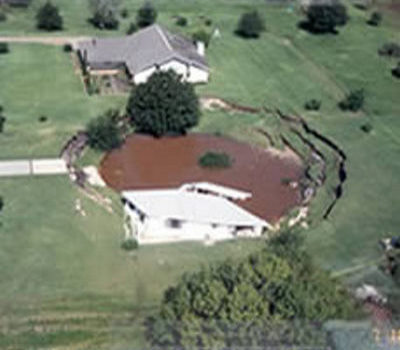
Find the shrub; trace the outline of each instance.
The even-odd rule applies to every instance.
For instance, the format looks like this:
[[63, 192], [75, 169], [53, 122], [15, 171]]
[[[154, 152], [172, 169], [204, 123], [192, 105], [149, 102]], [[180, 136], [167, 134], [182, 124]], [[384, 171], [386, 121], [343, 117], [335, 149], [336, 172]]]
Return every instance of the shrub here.
[[138, 30], [138, 26], [135, 24], [137, 23], [131, 22], [129, 26], [127, 31], [127, 35], [130, 35], [134, 33]]
[[111, 13], [109, 13], [105, 15], [100, 12], [96, 12], [90, 21], [94, 26], [100, 29], [113, 30], [117, 30], [119, 27], [119, 20]]
[[258, 38], [264, 29], [264, 24], [263, 20], [257, 11], [251, 11], [253, 12], [244, 13], [240, 19], [235, 33], [244, 38]]
[[210, 42], [211, 36], [208, 32], [207, 32], [203, 30], [199, 30], [199, 31], [193, 33], [192, 35], [192, 39], [195, 41], [199, 41], [204, 43], [207, 48]]
[[158, 71], [151, 76], [146, 83], [140, 84], [132, 90], [128, 103], [127, 112], [132, 124], [136, 129], [136, 131], [146, 133], [158, 137], [168, 134], [185, 134], [188, 129], [197, 125], [200, 115], [199, 102], [193, 86], [189, 83], [183, 82], [181, 76], [177, 75], [173, 70], [168, 71]]
[[176, 21], [176, 25], [184, 27], [185, 26], [187, 26], [188, 22], [187, 18], [180, 16], [179, 16]]
[[346, 24], [348, 19], [347, 10], [345, 6], [336, 0], [332, 0], [330, 3], [326, 2], [322, 3], [317, 0], [310, 3], [306, 13], [307, 18], [306, 22], [301, 25], [312, 33], [336, 33], [336, 26], [342, 26]]
[[155, 22], [157, 18], [157, 11], [153, 5], [149, 2], [147, 2], [138, 10], [137, 17], [137, 23], [140, 28], [146, 27], [155, 23]]
[[210, 151], [204, 154], [198, 159], [198, 163], [201, 167], [206, 168], [227, 168], [231, 167], [233, 162], [231, 158], [228, 154], [222, 152], [218, 152]]
[[106, 113], [89, 122], [86, 128], [86, 133], [88, 137], [88, 142], [89, 146], [96, 150], [105, 151], [109, 151], [113, 149], [117, 148], [121, 146], [123, 141], [122, 133], [118, 125], [119, 117], [119, 112], [115, 110], [108, 110]]
[[125, 9], [122, 9], [120, 13], [122, 18], [127, 18], [129, 17], [129, 13], [128, 9], [124, 8]]
[[2, 196], [0, 196], [0, 211], [2, 211], [4, 207], [4, 201]]
[[305, 103], [304, 108], [307, 110], [311, 110], [316, 111], [320, 109], [321, 105], [321, 101], [315, 99], [311, 99]]
[[5, 54], [9, 52], [9, 47], [8, 43], [6, 43], [0, 42], [0, 54]]
[[121, 248], [127, 251], [130, 251], [138, 249], [139, 246], [137, 240], [133, 239], [125, 239], [121, 244]]
[[67, 53], [69, 53], [73, 51], [73, 48], [71, 44], [65, 44], [63, 47], [63, 51]]
[[395, 58], [400, 58], [400, 45], [396, 43], [392, 42], [387, 42], [389, 43], [385, 43], [378, 51], [379, 55], [382, 56], [394, 57]]
[[48, 119], [48, 117], [44, 115], [41, 115], [38, 119], [39, 122], [42, 123], [46, 122]]
[[400, 79], [400, 60], [397, 65], [392, 71], [392, 75], [395, 77]]
[[373, 26], [379, 26], [382, 21], [382, 14], [378, 12], [373, 12], [367, 22], [368, 25]]
[[350, 92], [343, 100], [338, 103], [339, 107], [344, 111], [350, 111], [355, 112], [361, 109], [364, 103], [365, 97], [364, 91], [365, 90], [361, 89], [359, 90], [355, 90]]
[[206, 26], [211, 26], [213, 22], [211, 19], [207, 18], [204, 23], [205, 23]]
[[58, 7], [54, 5], [49, 1], [48, 1], [39, 9], [36, 16], [37, 24], [37, 28], [49, 31], [63, 30], [63, 19], [59, 13]]
[[120, 2], [120, 0], [89, 0], [89, 6], [92, 16], [89, 21], [96, 27], [100, 29], [115, 30], [119, 28], [119, 22], [118, 17]]
[[4, 130], [4, 125], [6, 121], [6, 117], [4, 117], [1, 113], [0, 116], [0, 132], [1, 134]]
[[6, 13], [0, 11], [0, 22], [5, 22], [7, 20], [7, 16]]
[[364, 132], [366, 133], [370, 133], [373, 129], [373, 127], [370, 123], [366, 123], [362, 125], [361, 125], [360, 129]]

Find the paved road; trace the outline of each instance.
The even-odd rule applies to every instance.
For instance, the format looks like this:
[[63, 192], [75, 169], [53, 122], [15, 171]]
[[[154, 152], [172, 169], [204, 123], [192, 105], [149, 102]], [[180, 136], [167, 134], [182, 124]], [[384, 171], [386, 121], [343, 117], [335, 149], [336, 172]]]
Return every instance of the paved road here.
[[61, 159], [36, 159], [34, 160], [22, 160], [0, 161], [0, 177], [30, 176], [31, 175], [54, 175], [67, 174], [68, 170], [65, 161]]
[[72, 44], [74, 47], [78, 41], [89, 40], [92, 38], [82, 36], [74, 37], [59, 37], [53, 36], [55, 37], [29, 36], [0, 36], [0, 42], [15, 43], [36, 43], [41, 44], [61, 46], [67, 44]]

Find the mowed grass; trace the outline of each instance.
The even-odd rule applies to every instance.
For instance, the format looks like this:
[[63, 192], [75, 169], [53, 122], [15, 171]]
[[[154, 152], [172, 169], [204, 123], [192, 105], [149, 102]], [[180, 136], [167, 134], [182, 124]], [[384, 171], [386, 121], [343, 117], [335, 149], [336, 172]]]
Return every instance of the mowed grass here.
[[[120, 108], [124, 99], [116, 97], [90, 97], [86, 94], [78, 72], [75, 71], [70, 54], [63, 52], [61, 47], [56, 47], [33, 44], [29, 45], [21, 44], [10, 45], [10, 53], [0, 57], [0, 101], [4, 108], [4, 113], [7, 119], [4, 132], [0, 136], [0, 159], [22, 157], [34, 157], [57, 156], [65, 142], [78, 130], [83, 128], [88, 120], [95, 117], [106, 109], [111, 107]], [[48, 118], [46, 122], [39, 122], [40, 115]]]

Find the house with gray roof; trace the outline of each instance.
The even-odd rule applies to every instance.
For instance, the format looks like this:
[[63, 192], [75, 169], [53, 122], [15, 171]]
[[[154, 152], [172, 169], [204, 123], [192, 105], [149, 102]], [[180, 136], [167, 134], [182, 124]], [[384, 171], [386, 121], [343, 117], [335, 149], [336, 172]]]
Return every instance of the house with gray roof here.
[[77, 49], [82, 62], [90, 75], [112, 75], [124, 70], [136, 84], [144, 83], [157, 70], [172, 70], [181, 75], [184, 80], [193, 83], [206, 83], [209, 78], [209, 69], [205, 57], [205, 47], [203, 43], [196, 43], [178, 34], [174, 34], [157, 24], [155, 24], [123, 38], [111, 38], [93, 39], [79, 43]]

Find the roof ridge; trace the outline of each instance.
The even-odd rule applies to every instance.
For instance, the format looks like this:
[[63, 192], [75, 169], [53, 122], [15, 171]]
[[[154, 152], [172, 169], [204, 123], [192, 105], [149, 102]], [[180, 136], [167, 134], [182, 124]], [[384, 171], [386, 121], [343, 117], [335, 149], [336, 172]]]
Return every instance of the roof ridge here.
[[175, 51], [172, 47], [164, 31], [164, 28], [157, 24], [153, 25], [161, 37], [163, 41], [169, 50], [174, 52]]

